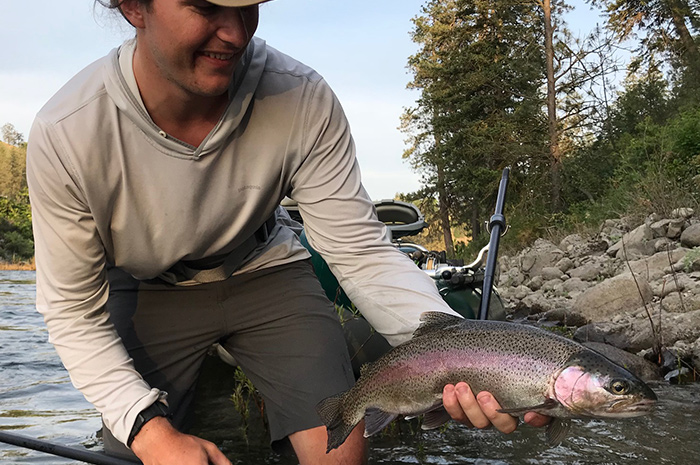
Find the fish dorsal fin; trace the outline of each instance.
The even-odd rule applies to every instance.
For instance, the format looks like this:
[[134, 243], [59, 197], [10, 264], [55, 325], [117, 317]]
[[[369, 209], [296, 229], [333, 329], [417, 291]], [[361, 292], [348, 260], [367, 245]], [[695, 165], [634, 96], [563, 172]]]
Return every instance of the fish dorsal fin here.
[[424, 335], [434, 331], [440, 330], [459, 323], [463, 321], [463, 318], [452, 315], [447, 313], [435, 311], [429, 311], [421, 314], [420, 318], [421, 324], [414, 332], [413, 337], [416, 337]]
[[364, 375], [367, 371], [370, 365], [370, 363], [365, 363], [360, 366], [360, 377], [363, 377]]

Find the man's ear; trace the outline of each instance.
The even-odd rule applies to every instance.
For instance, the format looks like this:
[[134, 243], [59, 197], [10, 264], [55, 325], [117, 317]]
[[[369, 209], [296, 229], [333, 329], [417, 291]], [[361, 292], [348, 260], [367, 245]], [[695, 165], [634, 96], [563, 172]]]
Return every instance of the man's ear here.
[[139, 0], [124, 0], [119, 7], [122, 14], [129, 23], [136, 28], [141, 28], [145, 27], [144, 19], [143, 14], [143, 10], [147, 7], [142, 4]]

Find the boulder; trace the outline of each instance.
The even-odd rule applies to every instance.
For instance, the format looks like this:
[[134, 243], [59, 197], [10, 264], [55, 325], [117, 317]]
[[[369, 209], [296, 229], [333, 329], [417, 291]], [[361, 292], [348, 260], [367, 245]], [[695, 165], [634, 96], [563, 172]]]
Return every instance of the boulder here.
[[540, 274], [545, 281], [557, 279], [561, 280], [563, 273], [558, 267], [550, 266], [546, 266], [548, 267], [543, 267]]
[[667, 229], [666, 236], [667, 237], [674, 240], [678, 239], [680, 237], [685, 225], [685, 219], [673, 219], [669, 224]]
[[533, 245], [521, 253], [520, 258], [520, 264], [519, 268], [530, 277], [539, 275], [544, 267], [553, 266], [564, 257], [564, 253], [551, 242], [543, 239], [537, 239]]
[[594, 322], [608, 321], [616, 314], [632, 311], [652, 300], [653, 294], [648, 281], [641, 276], [636, 276], [636, 282], [631, 273], [625, 273], [604, 281], [587, 290], [577, 297], [573, 306], [573, 311], [581, 315], [589, 321]]
[[585, 281], [595, 281], [606, 276], [605, 262], [600, 261], [590, 261], [578, 267], [568, 270], [567, 274], [572, 278], [578, 278]]
[[638, 260], [630, 261], [626, 263], [624, 269], [627, 270], [631, 269], [635, 274], [643, 276], [649, 281], [654, 281], [664, 276], [667, 272], [666, 270], [671, 267], [674, 263], [681, 261], [688, 251], [688, 249], [682, 248], [672, 250], [668, 251], [658, 252], [649, 257]]
[[671, 216], [674, 218], [682, 218], [687, 219], [691, 218], [694, 214], [694, 210], [692, 208], [686, 207], [681, 207], [673, 210], [672, 209]]
[[562, 283], [559, 288], [561, 291], [563, 296], [567, 296], [571, 298], [577, 296], [581, 293], [588, 289], [592, 285], [584, 281], [579, 278], [570, 278]]
[[[626, 254], [628, 257], [649, 255], [653, 254], [654, 235], [650, 226], [646, 224], [642, 224], [630, 232], [626, 234], [606, 251], [608, 255], [623, 258]], [[652, 253], [648, 253], [650, 249]]]
[[669, 224], [671, 223], [671, 219], [662, 219], [664, 220], [657, 221], [651, 224], [650, 227], [653, 233], [654, 237], [665, 237], [667, 233]]
[[680, 236], [680, 241], [683, 246], [690, 248], [700, 246], [700, 223], [698, 223], [688, 227], [684, 230]]

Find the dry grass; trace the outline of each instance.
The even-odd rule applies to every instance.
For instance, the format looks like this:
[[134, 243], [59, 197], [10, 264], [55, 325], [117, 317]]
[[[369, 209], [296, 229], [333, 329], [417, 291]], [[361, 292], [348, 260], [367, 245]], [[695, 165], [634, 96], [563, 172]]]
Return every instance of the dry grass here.
[[10, 270], [17, 271], [21, 270], [22, 271], [36, 271], [35, 261], [33, 257], [30, 261], [8, 262], [0, 260], [0, 270], [5, 271]]

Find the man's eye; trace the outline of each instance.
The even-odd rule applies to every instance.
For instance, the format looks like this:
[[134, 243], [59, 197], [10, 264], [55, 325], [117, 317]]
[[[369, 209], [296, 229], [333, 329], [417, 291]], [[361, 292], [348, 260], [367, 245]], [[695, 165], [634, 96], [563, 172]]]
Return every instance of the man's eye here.
[[210, 15], [216, 13], [220, 7], [208, 2], [203, 1], [194, 4], [194, 8], [198, 11], [197, 12], [203, 15]]

